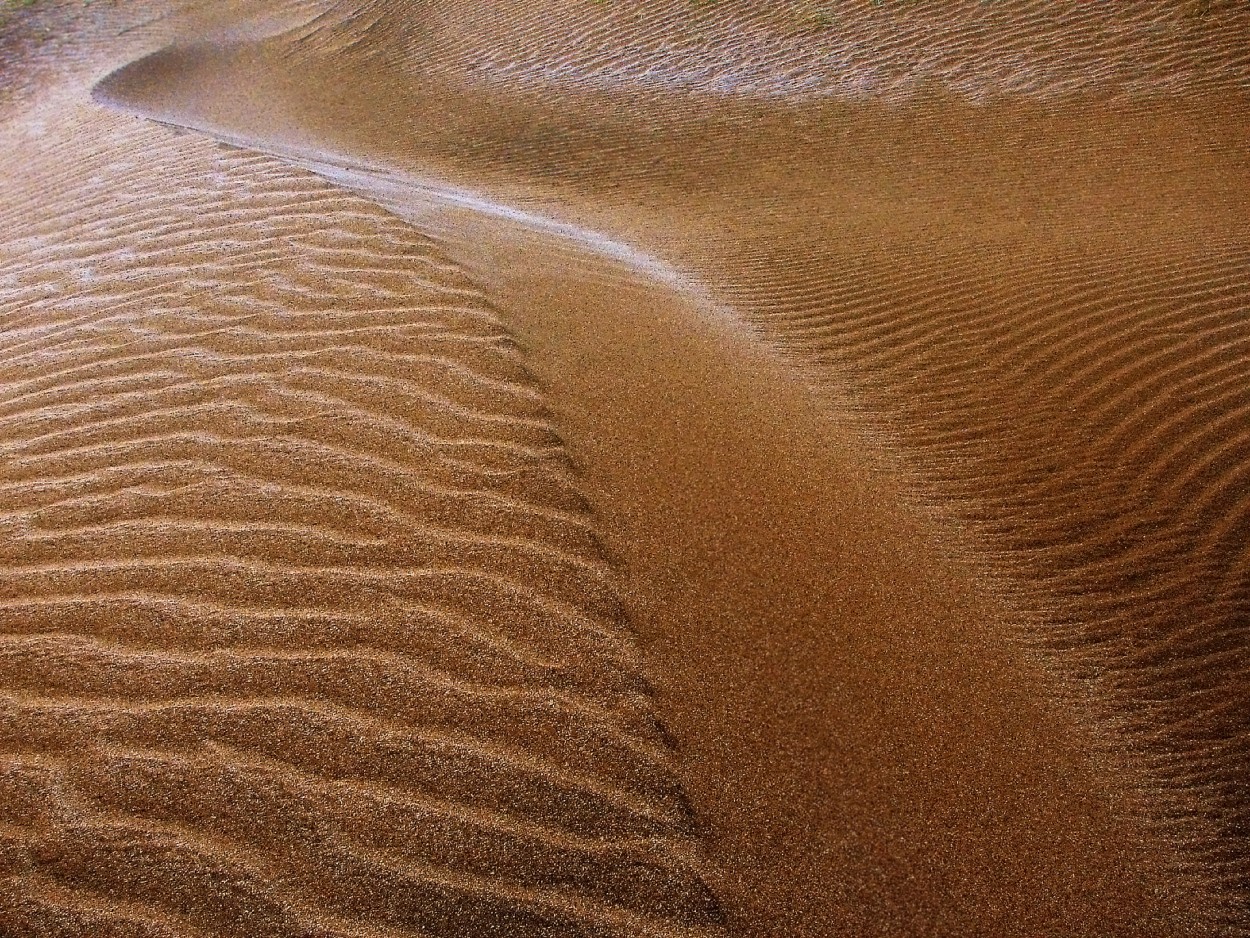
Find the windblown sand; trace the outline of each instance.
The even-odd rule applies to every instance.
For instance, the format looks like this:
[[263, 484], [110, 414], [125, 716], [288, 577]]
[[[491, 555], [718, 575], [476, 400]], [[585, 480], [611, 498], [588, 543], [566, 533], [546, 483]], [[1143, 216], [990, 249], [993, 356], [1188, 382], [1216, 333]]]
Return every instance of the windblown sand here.
[[0, 936], [1170, 936], [1250, 933], [1250, 7], [1234, 2], [695, 3], [684, 0], [222, 0], [42, 0], [4, 9], [0, 33]]

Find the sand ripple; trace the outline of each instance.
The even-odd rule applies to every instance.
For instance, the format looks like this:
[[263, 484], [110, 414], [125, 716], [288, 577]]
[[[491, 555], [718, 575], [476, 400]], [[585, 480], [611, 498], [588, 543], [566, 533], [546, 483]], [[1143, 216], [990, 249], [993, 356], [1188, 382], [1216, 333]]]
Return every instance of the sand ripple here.
[[[578, 471], [508, 317], [535, 299], [494, 294], [460, 260], [488, 267], [499, 244], [451, 245], [279, 159], [294, 155], [388, 204], [415, 178], [434, 179], [513, 219], [557, 216], [547, 227], [671, 273], [667, 287], [694, 283], [779, 371], [788, 393], [754, 402], [816, 400], [873, 469], [906, 481], [907, 494], [878, 507], [881, 532], [911, 531], [918, 504], [978, 590], [1013, 612], [1015, 631], [981, 620], [948, 640], [964, 670], [910, 670], [934, 635], [925, 611], [862, 627], [845, 711], [828, 716], [809, 687], [778, 703], [766, 670], [742, 678], [754, 716], [819, 710], [784, 747], [851, 761], [827, 802], [853, 851], [820, 854], [843, 918], [907, 897], [882, 933], [930, 926], [965, 897], [923, 892], [933, 867], [1011, 850], [984, 815], [1070, 819], [1062, 783], [1033, 805], [1021, 794], [1104, 767], [1111, 799], [1137, 784], [1124, 840], [1099, 841], [1090, 892], [1116, 895], [1114, 875], [1138, 866], [1159, 874], [1158, 908], [1128, 908], [1114, 929], [1185, 933], [1167, 914], [1244, 934], [1250, 873], [1250, 659], [1244, 636], [1250, 601], [1247, 186], [1242, 165], [1250, 12], [1238, 3], [837, 3], [329, 0], [192, 17], [39, 12], [4, 34], [0, 60], [10, 74], [0, 272], [0, 867], [7, 875], [0, 929], [37, 934], [716, 934], [724, 923], [694, 815]], [[1013, 692], [1062, 700], [1102, 748], [1078, 739], [1051, 760], [997, 763], [993, 806], [958, 801], [977, 758], [919, 737], [949, 681], [959, 708], [996, 714], [1015, 669], [979, 671], [976, 635], [1037, 652], [1048, 679]], [[969, 878], [973, 918], [999, 930], [1020, 869], [1057, 921], [1087, 870], [1034, 869], [1017, 853]], [[815, 611], [828, 656], [890, 576], [854, 569], [873, 551], [838, 541], [837, 597]], [[769, 555], [711, 600], [811, 613]], [[870, 797], [893, 770], [953, 828], [922, 836]], [[743, 545], [775, 529], [818, 558], [782, 491], [764, 515], [730, 519]], [[781, 413], [760, 437], [808, 456], [824, 441]], [[725, 762], [750, 765], [758, 789], [785, 786], [723, 725]], [[99, 98], [175, 126], [162, 128], [86, 106], [87, 86], [112, 71]], [[1048, 738], [987, 717], [986, 751]], [[927, 600], [965, 595], [937, 563]], [[575, 264], [544, 245], [541, 263], [573, 283]], [[734, 806], [725, 813], [762, 843], [773, 836]], [[247, 152], [185, 132], [188, 127], [255, 146]], [[848, 745], [883, 727], [881, 752]], [[50, 22], [67, 31], [61, 46], [38, 41]], [[720, 342], [696, 315], [679, 327]], [[1088, 912], [1073, 931], [1112, 931]], [[854, 827], [857, 798], [879, 826]]]
[[1014, 0], [1010, 2], [928, 0], [870, 3], [853, 0], [792, 0], [763, 4], [749, 0], [653, 0], [627, 3], [560, 0], [539, 5], [511, 0], [486, 7], [449, 0], [401, 3], [394, 0], [344, 0], [296, 36], [300, 44], [332, 56], [363, 50], [370, 58], [422, 63], [421, 73], [443, 69], [493, 84], [557, 85], [570, 90], [629, 88], [788, 99], [819, 97], [865, 98], [906, 97], [936, 86], [973, 101], [1020, 95], [1051, 99], [1076, 93], [1189, 94], [1250, 86], [1250, 49], [1245, 42], [1250, 16], [1242, 3], [1158, 0], [1091, 4], [1077, 0]]
[[310, 935], [671, 934], [713, 930], [721, 914], [702, 877], [695, 822], [674, 774], [671, 745], [656, 718], [636, 647], [569, 460], [515, 344], [478, 288], [427, 238], [369, 205], [275, 161], [137, 126], [128, 118], [102, 119], [89, 181], [43, 136], [39, 192], [58, 194], [68, 211], [50, 232], [35, 200], [9, 206], [0, 373], [0, 691], [0, 790], [6, 895], [0, 925], [13, 933]]

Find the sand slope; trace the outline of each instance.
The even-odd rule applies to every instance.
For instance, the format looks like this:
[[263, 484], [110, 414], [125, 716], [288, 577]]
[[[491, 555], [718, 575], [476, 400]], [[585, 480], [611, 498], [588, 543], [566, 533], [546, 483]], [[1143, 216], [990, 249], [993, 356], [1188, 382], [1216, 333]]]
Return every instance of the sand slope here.
[[[25, 142], [6, 161], [4, 300], [6, 679], [9, 683], [13, 885], [6, 926], [39, 934], [107, 927], [214, 933], [644, 934], [729, 929], [746, 934], [1189, 934], [1245, 931], [1247, 870], [1244, 442], [1247, 12], [1242, 5], [918, 4], [876, 10], [855, 4], [481, 4], [357, 0], [162, 18], [145, 27], [75, 20], [65, 52], [15, 40], [9, 66], [40, 78], [15, 105], [9, 128]], [[96, 102], [193, 133], [91, 108], [86, 91], [97, 78]]]
[[17, 152], [4, 219], [3, 445], [0, 678], [3, 682], [4, 891], [0, 927], [6, 934], [669, 934], [714, 932], [720, 909], [704, 884], [695, 828], [628, 624], [567, 455], [513, 341], [479, 288], [427, 238], [371, 205], [276, 162], [115, 116], [69, 111]]

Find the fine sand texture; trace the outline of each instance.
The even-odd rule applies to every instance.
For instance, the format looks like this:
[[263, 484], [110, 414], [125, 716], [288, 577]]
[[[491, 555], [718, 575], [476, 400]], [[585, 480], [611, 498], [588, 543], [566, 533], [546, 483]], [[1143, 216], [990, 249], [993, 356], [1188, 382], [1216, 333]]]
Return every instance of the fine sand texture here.
[[221, 0], [40, 0], [0, 7], [0, 936], [1167, 936], [1250, 935], [1250, 5], [1238, 2], [585, 0]]

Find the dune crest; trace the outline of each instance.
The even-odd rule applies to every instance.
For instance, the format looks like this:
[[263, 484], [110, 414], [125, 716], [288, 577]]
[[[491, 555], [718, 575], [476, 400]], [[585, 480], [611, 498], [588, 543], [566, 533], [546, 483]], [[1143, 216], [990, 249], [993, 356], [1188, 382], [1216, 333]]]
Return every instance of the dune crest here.
[[[171, 48], [109, 77], [100, 96], [152, 116], [273, 150], [437, 176], [496, 200], [575, 221], [688, 270], [786, 357], [846, 423], [913, 481], [906, 499], [941, 518], [1021, 622], [1014, 639], [1042, 651], [1057, 679], [1047, 693], [1086, 709], [1110, 748], [1135, 761], [1153, 825], [1218, 894], [1224, 923], [1242, 922], [1247, 859], [1241, 778], [1250, 759], [1238, 713], [1250, 681], [1239, 641], [1244, 560], [1239, 533], [1241, 411], [1236, 389], [1248, 186], [1243, 164], [1246, 63], [1235, 6], [1183, 21], [1210, 38], [1196, 55], [1183, 29], [1135, 31], [1143, 20], [1181, 15], [1160, 5], [1127, 5], [1113, 23], [1102, 10], [1067, 19], [1012, 3], [976, 22], [1016, 30], [1021, 67], [1044, 69], [1056, 41], [1074, 44], [1085, 28], [1106, 29], [1096, 63], [1062, 60], [1071, 75], [1046, 87], [1012, 86], [984, 76], [974, 107], [942, 91], [856, 100], [797, 93], [776, 101], [744, 88], [662, 90], [624, 74], [607, 86], [568, 64], [533, 16], [481, 18], [462, 6], [374, 4], [359, 18], [342, 6], [285, 37], [212, 51]], [[660, 57], [735, 21], [740, 6], [728, 3], [716, 17], [682, 17], [675, 6], [656, 5], [621, 35], [655, 35]], [[1097, 68], [1113, 49], [1155, 76], [1151, 89]], [[246, 76], [274, 95], [270, 107], [225, 100], [218, 92]], [[474, 56], [496, 47], [514, 49], [527, 68], [483, 68]], [[920, 8], [909, 43], [944, 35]], [[319, 90], [345, 81], [347, 60], [357, 91], [332, 103]], [[1191, 67], [1185, 90], [1168, 86], [1163, 62]], [[728, 32], [709, 42], [716, 54], [737, 55], [743, 46]], [[435, 41], [460, 22], [471, 24], [463, 43]], [[581, 23], [592, 12], [558, 6], [552, 13]], [[776, 63], [760, 66], [783, 83], [790, 72]], [[399, 30], [403, 15], [427, 28]], [[510, 47], [497, 33], [526, 37]]]
[[1246, 175], [1247, 11], [1241, 4], [1081, 3], [747, 4], [333, 0], [266, 5], [239, 0], [210, 10], [165, 3], [37, 10], [4, 31], [0, 65], [23, 78], [5, 98], [5, 239], [0, 265], [3, 537], [0, 541], [0, 675], [5, 681], [5, 929], [156, 934], [1239, 934], [1249, 928], [1244, 619]]

